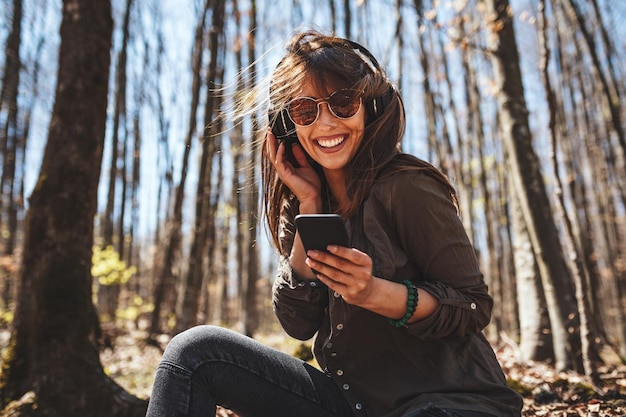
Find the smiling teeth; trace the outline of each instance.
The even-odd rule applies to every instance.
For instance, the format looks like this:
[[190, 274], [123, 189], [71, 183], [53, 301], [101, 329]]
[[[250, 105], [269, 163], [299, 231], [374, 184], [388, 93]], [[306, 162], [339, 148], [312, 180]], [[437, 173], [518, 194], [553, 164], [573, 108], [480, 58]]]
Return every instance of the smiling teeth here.
[[318, 143], [321, 146], [325, 148], [331, 148], [336, 146], [340, 144], [344, 141], [345, 137], [339, 137], [339, 138], [328, 140], [319, 140]]

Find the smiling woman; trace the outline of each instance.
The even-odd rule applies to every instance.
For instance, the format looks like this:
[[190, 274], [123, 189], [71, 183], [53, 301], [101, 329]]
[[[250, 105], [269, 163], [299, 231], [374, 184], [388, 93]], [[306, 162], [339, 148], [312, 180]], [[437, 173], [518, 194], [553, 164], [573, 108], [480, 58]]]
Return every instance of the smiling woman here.
[[[198, 326], [171, 339], [158, 369], [147, 416], [212, 416], [219, 404], [241, 415], [263, 417], [355, 417], [459, 417], [520, 416], [522, 399], [509, 388], [490, 345], [481, 332], [490, 320], [493, 299], [489, 296], [472, 247], [459, 218], [455, 191], [445, 176], [428, 163], [400, 152], [398, 146], [404, 134], [404, 109], [401, 98], [373, 56], [365, 48], [349, 40], [306, 31], [293, 37], [271, 79], [269, 124], [262, 152], [265, 215], [275, 244], [281, 255], [273, 291], [273, 307], [286, 333], [303, 341], [315, 336], [314, 354], [322, 370], [232, 331], [212, 326]], [[323, 250], [305, 250], [295, 224], [296, 215], [334, 213], [342, 217], [349, 235], [348, 246], [329, 245]]]

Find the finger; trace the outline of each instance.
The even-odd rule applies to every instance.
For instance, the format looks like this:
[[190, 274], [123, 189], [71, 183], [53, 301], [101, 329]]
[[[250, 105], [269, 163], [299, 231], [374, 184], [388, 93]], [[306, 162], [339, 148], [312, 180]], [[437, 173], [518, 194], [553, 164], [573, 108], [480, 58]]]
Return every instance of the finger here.
[[274, 163], [276, 158], [277, 144], [277, 140], [269, 128], [267, 132], [266, 148], [268, 156], [271, 162]]
[[348, 285], [342, 282], [334, 280], [330, 277], [321, 273], [316, 274], [316, 278], [322, 282], [329, 290], [336, 294], [342, 295], [348, 292]]
[[270, 160], [279, 173], [287, 169], [289, 162], [285, 155], [285, 146], [284, 142], [274, 139], [274, 144], [271, 148], [272, 152], [270, 154]]
[[306, 152], [304, 150], [301, 145], [297, 142], [296, 142], [292, 144], [291, 148], [294, 158], [300, 167], [309, 167], [310, 165], [309, 161], [308, 161]]
[[342, 246], [334, 245], [330, 245], [326, 248], [331, 254], [339, 258], [345, 259], [356, 265], [361, 266], [366, 266], [372, 263], [371, 258], [365, 253], [355, 248], [351, 248]]
[[304, 261], [309, 267], [317, 272], [319, 276], [321, 276], [338, 284], [345, 284], [343, 279], [344, 275], [342, 271], [326, 263], [315, 260], [309, 257]]
[[328, 252], [319, 250], [310, 250], [306, 253], [307, 257], [319, 263], [334, 266], [337, 264], [337, 260], [341, 258], [332, 254]]
[[[354, 268], [356, 264], [353, 263], [349, 260], [340, 256], [336, 256], [328, 252], [324, 251], [310, 251], [311, 253], [307, 253], [307, 256], [311, 257], [313, 260], [325, 265], [333, 269], [333, 270], [340, 271], [347, 274], [354, 272]], [[331, 271], [330, 276], [334, 279], [335, 272]]]

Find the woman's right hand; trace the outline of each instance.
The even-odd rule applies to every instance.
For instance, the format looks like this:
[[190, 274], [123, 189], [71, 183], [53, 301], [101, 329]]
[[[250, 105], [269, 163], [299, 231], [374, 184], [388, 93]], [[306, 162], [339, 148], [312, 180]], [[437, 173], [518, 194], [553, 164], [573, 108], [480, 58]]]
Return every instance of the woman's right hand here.
[[322, 211], [321, 196], [321, 181], [317, 173], [309, 162], [303, 149], [298, 143], [294, 143], [291, 150], [295, 159], [299, 166], [295, 167], [287, 158], [286, 144], [282, 141], [278, 141], [270, 130], [268, 129], [266, 144], [268, 156], [276, 171], [282, 181], [294, 194], [299, 201], [300, 213], [318, 213]]

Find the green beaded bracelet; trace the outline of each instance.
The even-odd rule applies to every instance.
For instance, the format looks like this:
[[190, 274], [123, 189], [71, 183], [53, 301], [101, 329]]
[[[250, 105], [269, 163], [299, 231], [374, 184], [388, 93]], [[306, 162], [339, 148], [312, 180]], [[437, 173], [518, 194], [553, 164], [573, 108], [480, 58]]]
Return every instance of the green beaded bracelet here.
[[408, 291], [407, 310], [404, 316], [400, 319], [396, 320], [392, 319], [388, 319], [389, 323], [394, 326], [399, 328], [405, 326], [409, 320], [413, 315], [417, 307], [419, 294], [417, 289], [413, 283], [409, 280], [403, 280], [402, 283], [407, 287]]

